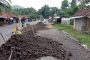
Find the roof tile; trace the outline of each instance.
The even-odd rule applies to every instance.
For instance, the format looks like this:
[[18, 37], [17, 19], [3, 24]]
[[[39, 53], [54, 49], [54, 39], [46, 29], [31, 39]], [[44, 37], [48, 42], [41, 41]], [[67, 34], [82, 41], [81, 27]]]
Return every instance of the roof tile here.
[[90, 16], [90, 8], [85, 8], [87, 9], [82, 9], [77, 11], [74, 16]]

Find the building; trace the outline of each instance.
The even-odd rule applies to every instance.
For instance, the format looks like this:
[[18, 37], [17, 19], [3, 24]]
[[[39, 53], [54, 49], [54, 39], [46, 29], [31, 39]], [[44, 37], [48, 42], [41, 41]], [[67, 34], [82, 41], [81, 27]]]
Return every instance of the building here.
[[13, 24], [15, 20], [16, 21], [17, 20], [13, 17], [16, 17], [16, 15], [10, 12], [1, 12], [0, 15], [0, 25], [7, 24]]
[[74, 19], [74, 23], [73, 28], [79, 31], [86, 32], [90, 32], [90, 8], [85, 8], [87, 9], [82, 9], [77, 11], [74, 16], [75, 17], [71, 17], [71, 19]]

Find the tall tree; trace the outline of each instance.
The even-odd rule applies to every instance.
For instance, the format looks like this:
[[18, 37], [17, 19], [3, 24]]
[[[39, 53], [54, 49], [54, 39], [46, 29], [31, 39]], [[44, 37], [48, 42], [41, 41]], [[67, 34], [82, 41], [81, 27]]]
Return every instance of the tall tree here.
[[83, 3], [89, 3], [90, 1], [90, 0], [79, 0]]
[[50, 7], [49, 15], [53, 17], [56, 13], [57, 16], [57, 11], [60, 10], [56, 7]]
[[61, 9], [67, 9], [69, 5], [68, 0], [64, 0], [63, 2], [62, 0], [62, 4]]
[[60, 12], [61, 10], [60, 14], [61, 12], [62, 16], [67, 16], [68, 17], [69, 16], [67, 12], [68, 8], [69, 8], [69, 4], [68, 0], [63, 0], [62, 3], [61, 8]]
[[71, 14], [71, 15], [75, 14], [75, 13], [78, 9], [78, 7], [76, 1], [77, 0], [72, 0], [71, 5], [71, 13], [69, 9], [69, 11]]
[[76, 0], [72, 0], [71, 4], [71, 8], [72, 7], [76, 6]]
[[41, 15], [45, 18], [48, 18], [49, 16], [49, 9], [50, 9], [48, 5], [43, 6], [40, 10], [39, 8], [39, 11], [38, 11], [40, 15]]
[[[88, 6], [86, 4], [90, 3], [90, 0], [80, 0], [80, 6], [79, 4], [80, 9], [86, 8]], [[90, 5], [89, 4], [89, 6], [90, 6]]]

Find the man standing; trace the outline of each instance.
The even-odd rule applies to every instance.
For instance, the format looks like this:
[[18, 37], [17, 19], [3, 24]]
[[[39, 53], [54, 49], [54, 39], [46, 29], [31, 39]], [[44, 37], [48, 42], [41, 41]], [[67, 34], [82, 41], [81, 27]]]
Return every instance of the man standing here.
[[24, 16], [21, 20], [22, 26], [23, 28], [25, 24], [25, 18]]

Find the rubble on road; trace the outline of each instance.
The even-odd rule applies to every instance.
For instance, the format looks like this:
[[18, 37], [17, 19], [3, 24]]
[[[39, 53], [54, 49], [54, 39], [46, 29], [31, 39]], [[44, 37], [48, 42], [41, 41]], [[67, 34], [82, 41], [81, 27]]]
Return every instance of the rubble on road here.
[[[0, 60], [7, 60], [9, 58], [11, 50], [12, 47], [16, 47], [15, 48], [12, 54], [11, 60], [35, 60], [41, 57], [50, 56], [54, 57], [61, 60], [69, 60], [70, 56], [68, 56], [72, 53], [66, 51], [63, 46], [63, 44], [59, 43], [56, 41], [54, 41], [51, 39], [46, 38], [38, 36], [34, 37], [34, 34], [33, 34], [31, 29], [28, 28], [26, 32], [21, 35], [16, 34], [12, 36], [11, 37], [7, 42], [0, 47]], [[40, 30], [38, 29], [42, 27], [38, 26], [39, 23], [40, 24], [39, 22], [38, 24], [34, 25], [39, 27], [35, 27], [37, 28], [34, 27], [36, 30]]]

